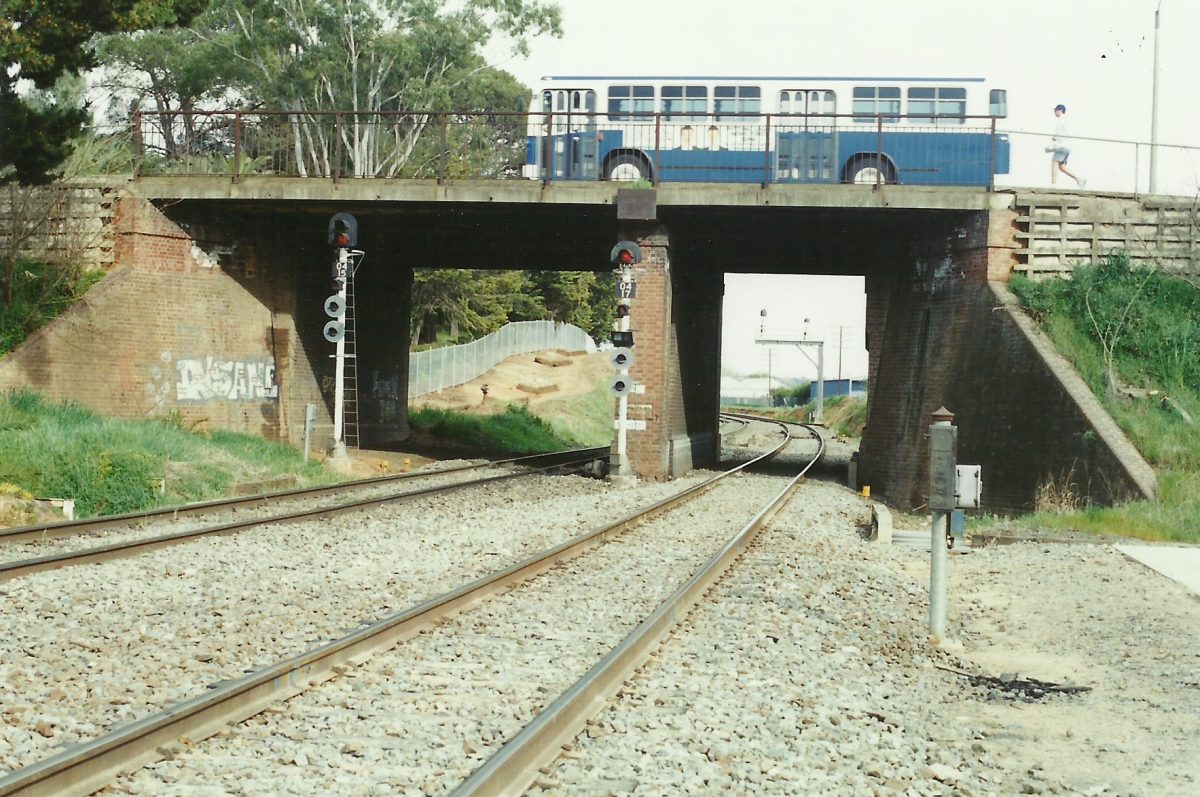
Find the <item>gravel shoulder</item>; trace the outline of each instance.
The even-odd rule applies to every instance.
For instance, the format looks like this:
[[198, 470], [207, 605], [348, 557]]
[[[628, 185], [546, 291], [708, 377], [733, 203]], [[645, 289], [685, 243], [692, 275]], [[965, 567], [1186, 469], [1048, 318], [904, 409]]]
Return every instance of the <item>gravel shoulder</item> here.
[[[1008, 795], [1039, 794], [1168, 796], [1197, 794], [1200, 763], [1193, 750], [1200, 728], [1200, 602], [1173, 583], [1104, 546], [1011, 545], [984, 549], [951, 558], [950, 644], [937, 648], [927, 642], [928, 553], [866, 542], [860, 533], [865, 503], [847, 489], [813, 483], [805, 501], [795, 501], [706, 603], [574, 743], [532, 793], [551, 795], [634, 794]], [[1018, 677], [1091, 687], [1090, 691], [1029, 701], [1002, 689], [978, 687], [954, 671], [997, 677]]]

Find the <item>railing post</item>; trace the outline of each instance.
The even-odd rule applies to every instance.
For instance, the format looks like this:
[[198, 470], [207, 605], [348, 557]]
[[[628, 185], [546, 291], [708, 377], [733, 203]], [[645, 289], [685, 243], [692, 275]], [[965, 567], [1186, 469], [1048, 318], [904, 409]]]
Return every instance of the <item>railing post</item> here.
[[440, 120], [440, 136], [441, 142], [439, 162], [439, 168], [438, 185], [444, 185], [446, 180], [446, 173], [448, 153], [447, 132], [448, 118], [448, 114], [444, 113], [439, 114]]
[[135, 181], [140, 180], [144, 155], [144, 145], [142, 129], [142, 112], [139, 110], [134, 113], [133, 130], [134, 155], [135, 159], [133, 166], [133, 177]]
[[661, 135], [661, 113], [655, 113], [655, 159], [652, 177], [652, 185], [658, 187], [660, 176], [660, 157]]
[[548, 185], [552, 178], [552, 169], [553, 147], [552, 137], [553, 125], [553, 111], [547, 111], [545, 122], [546, 128], [542, 147], [543, 159], [543, 185]]
[[234, 119], [234, 135], [233, 172], [232, 181], [238, 183], [240, 172], [240, 164], [242, 145], [242, 116], [241, 112], [236, 112]]
[[765, 118], [764, 149], [764, 172], [763, 187], [765, 188], [771, 181], [771, 115], [766, 113]]
[[989, 140], [989, 166], [988, 189], [990, 193], [996, 189], [994, 184], [996, 168], [996, 118], [994, 115], [991, 119], [991, 134]]
[[1134, 142], [1135, 178], [1133, 183], [1134, 187], [1133, 193], [1136, 198], [1140, 193], [1140, 150], [1141, 146], [1139, 142]]
[[877, 130], [876, 175], [876, 188], [879, 189], [882, 183], [883, 162], [882, 157], [882, 130], [883, 120], [881, 114], [877, 114]]
[[337, 112], [334, 117], [335, 121], [334, 132], [335, 143], [334, 154], [334, 160], [331, 166], [331, 177], [336, 184], [340, 178], [343, 147], [343, 116], [341, 112]]

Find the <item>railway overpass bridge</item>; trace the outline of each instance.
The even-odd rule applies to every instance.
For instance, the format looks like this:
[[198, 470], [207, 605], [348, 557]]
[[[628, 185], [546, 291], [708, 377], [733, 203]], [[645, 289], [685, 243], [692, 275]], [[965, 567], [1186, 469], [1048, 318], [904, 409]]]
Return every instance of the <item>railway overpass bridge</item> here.
[[972, 188], [848, 185], [665, 184], [652, 191], [622, 191], [610, 183], [242, 178], [153, 177], [85, 188], [104, 211], [96, 236], [115, 267], [84, 304], [39, 333], [0, 367], [0, 385], [26, 384], [130, 417], [177, 411], [183, 418], [298, 441], [307, 403], [331, 410], [332, 347], [322, 338], [332, 259], [325, 240], [328, 216], [346, 210], [359, 220], [359, 248], [367, 252], [357, 279], [358, 392], [363, 446], [385, 446], [406, 436], [409, 295], [413, 267], [608, 270], [607, 255], [616, 239], [637, 239], [645, 250], [631, 322], [637, 334], [633, 377], [646, 391], [630, 399], [630, 419], [644, 422], [628, 436], [629, 464], [642, 477], [667, 478], [716, 462], [723, 281], [726, 273], [832, 274], [865, 276], [870, 380], [868, 426], [862, 442], [858, 474], [875, 492], [902, 506], [921, 506], [926, 496], [927, 427], [933, 410], [943, 404], [957, 414], [960, 461], [983, 465], [988, 509], [1010, 511], [1029, 507], [1040, 484], [1068, 480], [1098, 502], [1155, 494], [1154, 476], [1073, 372], [1016, 311], [1004, 284], [1012, 272], [1052, 273], [1117, 247], [1182, 268], [1195, 268], [1198, 244], [1186, 200]]

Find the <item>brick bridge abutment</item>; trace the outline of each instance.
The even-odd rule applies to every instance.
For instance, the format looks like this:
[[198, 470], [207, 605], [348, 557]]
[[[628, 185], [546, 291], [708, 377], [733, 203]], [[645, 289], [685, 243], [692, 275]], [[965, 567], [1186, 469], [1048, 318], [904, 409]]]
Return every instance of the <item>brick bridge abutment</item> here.
[[[634, 272], [639, 287], [631, 318], [636, 344], [632, 377], [643, 386], [629, 401], [628, 462], [639, 477], [661, 479], [717, 464], [723, 284], [727, 273], [865, 275], [870, 414], [860, 450], [859, 481], [898, 507], [921, 507], [926, 499], [929, 415], [942, 404], [957, 415], [960, 462], [983, 465], [986, 509], [999, 512], [1029, 510], [1039, 491], [1057, 485], [1099, 503], [1155, 496], [1154, 475], [1075, 373], [1018, 310], [1005, 285], [1012, 270], [1060, 270], [1108, 249], [1162, 242], [1161, 253], [1178, 268], [1195, 268], [1197, 244], [1184, 201], [1019, 192], [976, 195], [845, 186], [818, 193], [763, 188], [702, 197], [694, 187], [660, 188], [652, 219], [620, 219], [608, 187], [489, 184], [469, 188], [301, 185], [310, 195], [288, 198], [297, 180], [244, 186], [191, 181], [164, 191], [106, 187], [101, 192], [102, 220], [87, 223], [108, 276], [78, 304], [0, 362], [0, 388], [32, 387], [55, 399], [73, 399], [118, 418], [176, 414], [184, 421], [300, 443], [306, 403], [319, 406], [318, 424], [330, 428], [333, 347], [321, 337], [332, 257], [324, 239], [325, 220], [338, 209], [357, 213], [366, 254], [357, 282], [359, 381], [363, 445], [388, 446], [406, 437], [408, 328], [413, 267], [607, 270], [606, 254], [617, 239], [637, 239], [646, 255]], [[803, 316], [806, 297], [796, 296], [796, 314]]]

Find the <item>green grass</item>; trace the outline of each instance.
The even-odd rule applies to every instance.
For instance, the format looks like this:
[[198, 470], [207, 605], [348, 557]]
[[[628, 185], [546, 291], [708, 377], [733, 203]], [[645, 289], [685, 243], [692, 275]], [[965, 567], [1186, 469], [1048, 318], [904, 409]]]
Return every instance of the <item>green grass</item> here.
[[607, 381], [601, 381], [586, 395], [561, 400], [544, 402], [538, 405], [538, 416], [550, 425], [556, 435], [563, 440], [572, 441], [580, 447], [597, 447], [610, 444], [613, 440], [614, 398]]
[[577, 443], [559, 436], [550, 423], [534, 415], [524, 406], [510, 404], [504, 413], [493, 415], [474, 415], [432, 408], [423, 408], [410, 414], [408, 419], [410, 428], [427, 433], [443, 441], [455, 442], [482, 451], [519, 455], [550, 452], [576, 447]]
[[287, 445], [231, 432], [216, 432], [210, 435], [184, 428], [176, 415], [161, 420], [121, 421], [103, 418], [75, 403], [49, 403], [33, 391], [19, 390], [0, 397], [0, 482], [16, 485], [37, 497], [74, 498], [78, 517], [115, 514], [222, 497], [233, 483], [293, 474], [301, 484], [332, 482], [335, 478], [316, 463], [304, 463], [300, 454]]
[[[839, 437], [860, 438], [867, 420], [867, 404], [865, 396], [833, 396], [824, 400], [822, 420], [823, 425]], [[730, 407], [730, 411], [749, 413], [771, 418], [806, 424], [816, 411], [816, 400], [797, 407]]]
[[[1200, 288], [1191, 282], [1151, 270], [1131, 267], [1124, 256], [1114, 255], [1101, 264], [1076, 269], [1072, 280], [1032, 281], [1015, 276], [1010, 287], [1062, 354], [1069, 359], [1129, 438], [1155, 470], [1159, 488], [1159, 502], [1138, 501], [1112, 507], [1079, 506], [1062, 511], [1040, 511], [1022, 520], [1041, 527], [1168, 541], [1200, 542]], [[1129, 390], [1110, 390], [1104, 343], [1108, 342], [1117, 382], [1139, 395], [1130, 397]]]

